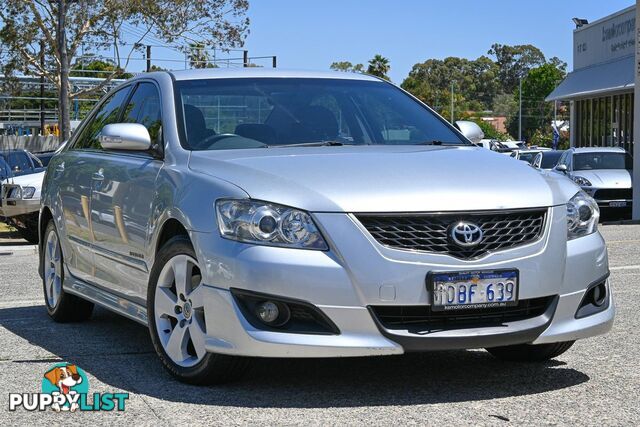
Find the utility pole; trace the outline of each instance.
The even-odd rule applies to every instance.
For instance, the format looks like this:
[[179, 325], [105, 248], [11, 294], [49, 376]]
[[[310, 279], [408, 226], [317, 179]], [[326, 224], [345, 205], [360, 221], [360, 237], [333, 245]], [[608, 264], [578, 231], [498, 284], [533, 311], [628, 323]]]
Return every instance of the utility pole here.
[[278, 57], [274, 56], [272, 58], [272, 67], [275, 68], [277, 67], [277, 58]]
[[148, 45], [146, 47], [146, 71], [149, 72], [151, 71], [151, 47], [152, 46]]
[[248, 57], [248, 50], [244, 50], [243, 53], [243, 67], [248, 67], [249, 60]]
[[522, 76], [520, 76], [519, 79], [519, 115], [518, 140], [522, 142]]
[[[40, 135], [44, 136], [45, 132], [45, 122], [44, 99], [44, 88], [45, 80], [44, 73], [42, 73], [40, 79]], [[40, 66], [44, 71], [45, 65], [45, 47], [44, 40], [40, 40]]]
[[451, 116], [450, 121], [453, 126], [454, 122], [454, 83], [452, 80], [451, 85]]

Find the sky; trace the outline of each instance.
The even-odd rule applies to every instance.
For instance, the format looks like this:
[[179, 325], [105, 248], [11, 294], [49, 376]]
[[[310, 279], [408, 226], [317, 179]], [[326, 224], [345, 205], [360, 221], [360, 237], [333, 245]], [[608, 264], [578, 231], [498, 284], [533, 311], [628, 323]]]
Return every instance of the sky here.
[[547, 57], [557, 56], [568, 63], [571, 71], [573, 16], [593, 21], [632, 5], [633, 0], [449, 0], [445, 1], [423, 0], [250, 0], [250, 32], [245, 45], [251, 56], [277, 55], [279, 67], [285, 68], [318, 70], [327, 69], [333, 61], [349, 60], [353, 63], [365, 63], [377, 53], [389, 58], [391, 66], [390, 78], [400, 84], [415, 63], [423, 62], [427, 59], [455, 56], [473, 59], [487, 53], [493, 43], [510, 44], [532, 44], [540, 48]]

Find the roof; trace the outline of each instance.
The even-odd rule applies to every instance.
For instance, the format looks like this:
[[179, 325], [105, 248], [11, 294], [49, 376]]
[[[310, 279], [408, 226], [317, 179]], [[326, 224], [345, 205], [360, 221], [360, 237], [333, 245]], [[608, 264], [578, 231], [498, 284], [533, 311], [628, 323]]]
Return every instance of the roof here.
[[577, 147], [579, 148], [574, 148], [575, 153], [580, 153], [601, 152], [619, 152], [623, 153], [626, 152], [623, 148], [619, 147]]
[[634, 73], [635, 69], [635, 59], [634, 54], [608, 62], [579, 69], [568, 74], [562, 82], [556, 87], [552, 93], [547, 96], [546, 100], [551, 101], [592, 96], [602, 93], [623, 90], [633, 90], [635, 79]]
[[230, 69], [213, 68], [209, 69], [198, 69], [175, 71], [170, 71], [176, 80], [214, 79], [219, 78], [223, 78], [227, 79], [232, 78], [316, 78], [333, 79], [354, 80], [381, 81], [376, 77], [360, 73], [333, 71], [311, 71], [289, 70], [269, 68], [247, 67], [248, 68]]

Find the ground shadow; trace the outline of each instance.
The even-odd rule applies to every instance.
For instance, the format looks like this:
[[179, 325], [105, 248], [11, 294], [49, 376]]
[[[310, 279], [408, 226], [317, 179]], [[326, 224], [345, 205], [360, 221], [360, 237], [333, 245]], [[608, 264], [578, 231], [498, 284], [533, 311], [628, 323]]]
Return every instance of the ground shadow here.
[[[328, 359], [255, 359], [254, 367], [242, 381], [233, 384], [203, 388], [178, 383], [165, 372], [154, 352], [146, 328], [98, 308], [91, 321], [75, 324], [55, 324], [48, 317], [43, 306], [0, 309], [0, 324], [9, 331], [50, 352], [61, 359], [75, 363], [107, 385], [136, 394], [142, 394], [165, 400], [202, 404], [239, 407], [275, 407], [308, 408], [407, 405], [492, 399], [533, 394], [574, 386], [589, 381], [588, 376], [557, 361], [540, 364], [500, 363], [484, 351], [458, 351], [425, 353], [391, 357]], [[34, 363], [26, 358], [15, 362]]]

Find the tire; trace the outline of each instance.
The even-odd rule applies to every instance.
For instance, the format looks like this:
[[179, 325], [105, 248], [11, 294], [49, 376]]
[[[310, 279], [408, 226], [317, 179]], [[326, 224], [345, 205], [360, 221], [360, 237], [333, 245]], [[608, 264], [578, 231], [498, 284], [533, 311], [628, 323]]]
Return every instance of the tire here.
[[64, 260], [59, 241], [59, 237], [53, 219], [47, 225], [43, 238], [43, 242], [42, 249], [43, 253], [41, 257], [43, 277], [43, 290], [46, 308], [49, 315], [54, 321], [62, 323], [83, 321], [88, 319], [91, 315], [95, 304], [74, 295], [66, 293], [62, 286], [64, 279]]
[[539, 344], [537, 345], [527, 344], [499, 347], [489, 348], [485, 349], [495, 357], [502, 360], [521, 362], [540, 362], [552, 359], [564, 353], [573, 345], [575, 341], [569, 341], [546, 344]]
[[[148, 325], [153, 345], [162, 363], [169, 373], [182, 382], [201, 385], [210, 384], [220, 384], [238, 379], [246, 372], [249, 362], [249, 358], [210, 353], [204, 349], [204, 337], [206, 333], [206, 325], [204, 321], [204, 303], [200, 295], [202, 290], [201, 277], [195, 252], [191, 243], [187, 236], [174, 236], [159, 251], [151, 272], [147, 298]], [[184, 271], [184, 285], [178, 286], [175, 271]]]

